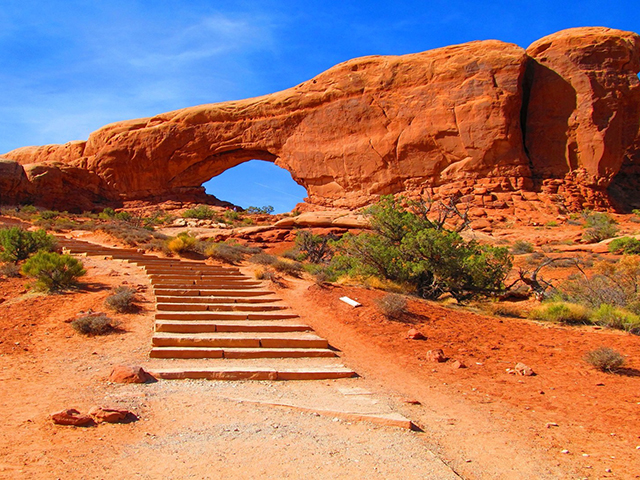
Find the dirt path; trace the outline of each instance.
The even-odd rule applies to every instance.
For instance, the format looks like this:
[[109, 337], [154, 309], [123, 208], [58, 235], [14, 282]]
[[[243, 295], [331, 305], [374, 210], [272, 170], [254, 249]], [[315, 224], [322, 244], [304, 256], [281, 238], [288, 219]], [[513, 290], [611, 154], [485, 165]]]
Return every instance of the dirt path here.
[[[457, 478], [451, 469], [429, 451], [423, 433], [270, 404], [286, 404], [320, 410], [339, 411], [368, 408], [373, 412], [392, 411], [385, 398], [370, 394], [371, 384], [362, 378], [333, 381], [257, 382], [162, 381], [144, 385], [110, 384], [105, 380], [113, 364], [142, 364], [148, 357], [153, 317], [151, 293], [144, 293], [143, 315], [117, 315], [126, 332], [105, 337], [88, 338], [77, 335], [65, 321], [81, 310], [103, 311], [102, 303], [112, 284], [147, 285], [148, 281], [137, 268], [116, 262], [86, 258], [89, 282], [81, 292], [52, 296], [35, 295], [25, 292], [23, 279], [3, 282], [5, 302], [0, 305], [2, 340], [0, 347], [0, 407], [6, 412], [4, 429], [0, 430], [0, 478], [83, 478], [343, 478], [369, 476], [375, 478]], [[134, 423], [81, 428], [54, 426], [47, 417], [50, 412], [72, 407], [86, 413], [92, 405], [118, 406], [134, 411], [140, 419]]]

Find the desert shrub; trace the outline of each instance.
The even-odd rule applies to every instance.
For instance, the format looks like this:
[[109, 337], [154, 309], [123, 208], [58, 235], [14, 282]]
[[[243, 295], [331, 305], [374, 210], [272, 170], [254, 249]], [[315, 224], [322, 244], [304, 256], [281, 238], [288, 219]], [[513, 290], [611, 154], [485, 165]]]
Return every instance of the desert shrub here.
[[105, 300], [105, 305], [118, 313], [126, 313], [135, 311], [138, 307], [135, 303], [136, 297], [136, 290], [130, 287], [124, 286], [117, 286]]
[[492, 302], [484, 304], [481, 308], [491, 315], [503, 317], [512, 317], [519, 318], [523, 317], [523, 311], [521, 306], [512, 304], [513, 303], [500, 302], [494, 303]]
[[191, 251], [192, 252], [196, 250], [198, 246], [198, 240], [188, 232], [181, 232], [175, 237], [167, 239], [167, 247], [170, 251], [174, 253], [181, 254]]
[[122, 211], [115, 213], [115, 214], [113, 218], [116, 220], [124, 222], [128, 222], [132, 221], [134, 217], [128, 212], [126, 211]]
[[278, 260], [276, 256], [265, 253], [259, 253], [249, 258], [249, 262], [264, 265], [270, 265], [274, 264]]
[[620, 368], [625, 364], [625, 360], [624, 356], [612, 348], [606, 347], [600, 347], [600, 348], [587, 352], [584, 357], [585, 361], [601, 371], [611, 373]]
[[255, 272], [254, 277], [258, 280], [260, 280], [277, 281], [277, 275], [272, 271], [261, 269], [260, 269]]
[[598, 308], [593, 311], [591, 315], [591, 320], [595, 323], [602, 326], [630, 331], [637, 331], [640, 327], [640, 316], [628, 310], [606, 304], [601, 304]]
[[234, 210], [226, 210], [223, 215], [224, 219], [227, 221], [233, 223], [231, 222], [237, 221], [241, 219], [241, 214], [238, 212]]
[[640, 240], [632, 237], [620, 237], [622, 238], [617, 238], [611, 241], [608, 246], [609, 252], [616, 254], [640, 254]]
[[103, 209], [103, 210], [98, 216], [98, 218], [108, 220], [108, 219], [112, 219], [115, 215], [116, 213], [114, 209], [109, 207], [107, 207]]
[[302, 259], [308, 260], [309, 262], [314, 263], [328, 262], [332, 257], [334, 252], [331, 244], [338, 238], [334, 235], [318, 235], [306, 230], [302, 230], [297, 233], [295, 242], [297, 248], [302, 255]]
[[533, 253], [534, 251], [534, 246], [529, 242], [522, 240], [517, 240], [511, 248], [511, 253], [515, 255]]
[[22, 272], [26, 275], [36, 279], [34, 286], [36, 289], [48, 291], [56, 291], [66, 289], [76, 285], [77, 279], [86, 273], [81, 262], [69, 255], [63, 255], [53, 252], [40, 251], [27, 260], [22, 267]]
[[295, 247], [282, 253], [281, 256], [288, 259], [298, 261], [300, 261], [304, 259], [304, 255], [300, 250], [299, 248]]
[[247, 217], [242, 219], [242, 224], [250, 226], [250, 225], [254, 225], [255, 223], [253, 219], [249, 217]]
[[118, 329], [118, 323], [103, 314], [87, 314], [72, 320], [71, 325], [78, 333], [89, 336], [104, 335], [108, 334]]
[[481, 245], [476, 242], [463, 239], [458, 232], [446, 229], [443, 221], [432, 221], [426, 216], [423, 204], [410, 203], [408, 208], [402, 207], [400, 198], [385, 197], [368, 211], [373, 232], [356, 235], [346, 234], [336, 245], [340, 250], [339, 259], [349, 274], [368, 276], [374, 275], [400, 283], [412, 285], [421, 297], [436, 299], [446, 292], [460, 301], [476, 296], [496, 294], [504, 290], [504, 280], [511, 269], [512, 259], [506, 248]]
[[20, 277], [20, 270], [19, 266], [13, 263], [7, 262], [9, 263], [4, 263], [0, 265], [0, 275], [10, 278]]
[[593, 265], [594, 273], [590, 276], [583, 274], [570, 276], [565, 282], [558, 287], [558, 295], [569, 301], [582, 304], [596, 309], [602, 304], [606, 304], [624, 308], [629, 304], [640, 300], [640, 257], [633, 255], [626, 255], [615, 262], [600, 261]]
[[216, 211], [206, 205], [198, 205], [197, 207], [184, 211], [182, 215], [184, 219], [185, 218], [191, 218], [203, 220], [212, 219], [217, 216]]
[[584, 214], [586, 230], [583, 235], [583, 240], [588, 243], [595, 243], [615, 236], [617, 229], [616, 221], [609, 214], [600, 212], [587, 212]]
[[42, 211], [39, 213], [39, 217], [44, 220], [49, 220], [54, 219], [60, 216], [60, 212], [56, 211], [48, 210], [44, 210], [46, 211]]
[[407, 311], [407, 301], [405, 297], [397, 294], [389, 293], [375, 300], [376, 305], [381, 313], [387, 317], [390, 318], [396, 319], [402, 316]]
[[529, 313], [530, 317], [537, 320], [571, 324], [588, 324], [590, 319], [588, 309], [582, 305], [565, 302], [547, 302], [534, 309]]
[[275, 270], [288, 275], [296, 277], [299, 277], [304, 269], [302, 265], [298, 262], [285, 260], [277, 260], [271, 265]]
[[115, 223], [111, 223], [99, 226], [99, 229], [120, 240], [130, 246], [136, 246], [150, 242], [155, 238], [166, 238], [165, 236], [151, 232], [147, 229], [122, 222]]
[[17, 227], [0, 229], [0, 259], [16, 263], [27, 258], [32, 254], [40, 250], [50, 250], [54, 248], [55, 244], [55, 240], [53, 236], [47, 234], [45, 230], [41, 229], [34, 232]]
[[242, 261], [245, 255], [245, 250], [242, 246], [235, 244], [217, 243], [209, 246], [205, 251], [205, 255], [211, 258], [213, 258], [229, 264], [235, 264]]

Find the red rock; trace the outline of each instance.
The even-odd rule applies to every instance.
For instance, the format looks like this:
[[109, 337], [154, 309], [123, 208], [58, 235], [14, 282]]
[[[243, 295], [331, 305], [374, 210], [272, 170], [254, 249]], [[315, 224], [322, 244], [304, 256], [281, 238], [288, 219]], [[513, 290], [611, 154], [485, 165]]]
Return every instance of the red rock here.
[[446, 361], [447, 359], [445, 355], [444, 354], [443, 350], [439, 349], [435, 350], [429, 350], [426, 355], [426, 359], [433, 362], [441, 363]]
[[561, 179], [567, 177], [582, 186], [604, 188], [620, 170], [626, 150], [637, 136], [640, 113], [640, 83], [637, 74], [640, 69], [640, 37], [634, 33], [598, 27], [569, 29], [545, 37], [533, 43], [526, 51], [532, 60], [528, 68], [526, 82], [530, 92], [526, 115], [525, 141], [534, 170], [540, 177]]
[[56, 424], [63, 425], [82, 426], [86, 426], [94, 422], [91, 416], [82, 414], [76, 409], [66, 409], [52, 414], [51, 415], [52, 421]]
[[406, 338], [408, 339], [415, 340], [423, 340], [427, 338], [420, 332], [416, 329], [413, 328], [408, 331]]
[[535, 373], [531, 368], [524, 364], [519, 362], [520, 363], [517, 363], [513, 369], [507, 369], [507, 373], [524, 376], [531, 376], [535, 375]]
[[455, 360], [449, 364], [454, 369], [462, 369], [467, 368], [467, 365], [466, 364], [459, 360]]
[[137, 366], [128, 366], [121, 365], [114, 367], [109, 376], [109, 381], [115, 383], [145, 383], [151, 379], [153, 379], [153, 377], [141, 367]]
[[110, 423], [117, 423], [123, 421], [129, 415], [135, 415], [127, 409], [121, 409], [111, 408], [100, 406], [95, 406], [90, 409], [89, 414], [94, 418], [97, 423], [101, 423], [105, 422]]
[[[204, 196], [203, 182], [244, 161], [261, 158], [289, 170], [295, 180], [307, 189], [309, 204], [350, 209], [373, 202], [380, 194], [422, 195], [431, 188], [441, 195], [458, 193], [472, 198], [477, 207], [493, 208], [498, 192], [541, 190], [535, 197], [563, 198], [573, 207], [584, 205], [608, 206], [607, 186], [635, 159], [636, 154], [624, 154], [637, 136], [640, 113], [640, 37], [633, 33], [601, 28], [583, 28], [562, 31], [533, 43], [526, 52], [518, 46], [493, 40], [468, 43], [405, 56], [372, 56], [346, 61], [295, 87], [258, 98], [192, 107], [144, 118], [110, 124], [92, 133], [87, 141], [18, 149], [5, 154], [0, 170], [0, 201], [30, 201], [57, 209], [86, 209], [96, 203], [132, 199], [156, 201], [173, 196], [181, 200]], [[316, 225], [336, 225], [331, 218], [315, 217]], [[344, 226], [360, 225], [360, 220], [350, 218]]]

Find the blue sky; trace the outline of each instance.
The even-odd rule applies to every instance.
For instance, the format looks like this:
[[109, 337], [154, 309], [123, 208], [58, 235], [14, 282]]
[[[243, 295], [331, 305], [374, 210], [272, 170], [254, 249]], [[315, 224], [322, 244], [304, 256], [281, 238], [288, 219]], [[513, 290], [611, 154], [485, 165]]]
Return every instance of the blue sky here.
[[[25, 145], [39, 145], [87, 138], [90, 132], [109, 122], [147, 116], [192, 105], [252, 97], [289, 88], [349, 58], [373, 54], [405, 54], [473, 40], [493, 38], [526, 46], [536, 39], [559, 30], [577, 26], [604, 26], [640, 32], [640, 4], [637, 0], [585, 1], [403, 1], [295, 1], [137, 0], [81, 1], [1, 0], [0, 23], [0, 153]], [[254, 162], [236, 168], [244, 169], [239, 182], [228, 177], [206, 185], [210, 193], [243, 206], [272, 204], [279, 211], [289, 211], [304, 194], [304, 188], [296, 192], [286, 171], [280, 179], [270, 166]]]

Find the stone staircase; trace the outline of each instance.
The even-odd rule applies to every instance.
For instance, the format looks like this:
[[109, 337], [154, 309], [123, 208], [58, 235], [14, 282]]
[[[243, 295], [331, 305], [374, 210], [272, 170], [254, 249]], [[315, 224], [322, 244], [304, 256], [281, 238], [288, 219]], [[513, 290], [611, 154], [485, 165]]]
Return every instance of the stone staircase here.
[[264, 288], [263, 282], [253, 280], [240, 272], [238, 268], [205, 264], [205, 262], [153, 256], [130, 249], [111, 248], [74, 239], [60, 238], [59, 243], [68, 253], [102, 256], [131, 263], [145, 270], [151, 282], [156, 298], [155, 329], [152, 339], [149, 365], [145, 368], [158, 378], [171, 379], [185, 378], [285, 380], [300, 379], [333, 379], [355, 376], [354, 372], [341, 364], [335, 352], [325, 339], [314, 333], [310, 327], [301, 323], [298, 316], [272, 292]]

